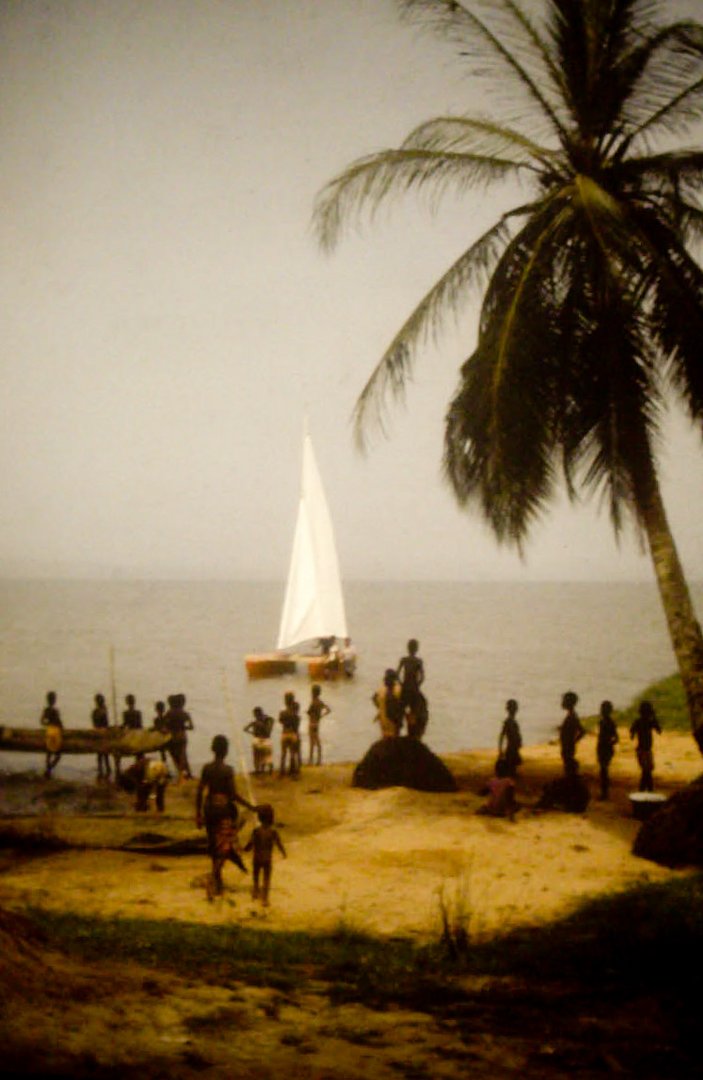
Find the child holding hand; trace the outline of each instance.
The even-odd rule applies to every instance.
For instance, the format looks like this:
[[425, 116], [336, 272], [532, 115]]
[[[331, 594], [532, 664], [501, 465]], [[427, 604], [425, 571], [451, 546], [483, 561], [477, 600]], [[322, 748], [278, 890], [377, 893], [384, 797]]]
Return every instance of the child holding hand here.
[[[244, 850], [253, 852], [253, 888], [252, 893], [253, 899], [261, 899], [263, 906], [268, 906], [268, 901], [272, 867], [273, 849], [275, 845], [284, 857], [288, 857], [278, 832], [274, 827], [274, 812], [272, 806], [267, 803], [257, 807], [257, 816], [260, 823], [253, 831], [251, 837]], [[260, 878], [262, 883], [260, 888]]]

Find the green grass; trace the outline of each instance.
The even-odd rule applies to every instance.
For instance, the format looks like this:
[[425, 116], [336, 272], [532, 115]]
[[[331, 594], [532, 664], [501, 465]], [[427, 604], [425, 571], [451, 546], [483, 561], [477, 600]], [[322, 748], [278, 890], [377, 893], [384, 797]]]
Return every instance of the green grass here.
[[[681, 679], [678, 674], [674, 674], [652, 683], [634, 698], [630, 704], [623, 709], [617, 709], [618, 703], [614, 703], [616, 707], [615, 716], [618, 727], [628, 728], [637, 716], [640, 702], [647, 699], [652, 703], [663, 730], [672, 731], [690, 732], [691, 726]], [[598, 716], [590, 716], [583, 721], [588, 730], [596, 730], [598, 722]]]
[[543, 983], [573, 980], [581, 985], [615, 985], [650, 989], [679, 985], [683, 967], [703, 990], [700, 961], [703, 957], [703, 874], [654, 885], [647, 885], [584, 903], [573, 915], [543, 928], [519, 930], [484, 943], [470, 944], [459, 959], [450, 959], [440, 941], [423, 947], [401, 938], [382, 940], [342, 928], [336, 933], [275, 932], [230, 926], [203, 926], [193, 923], [152, 921], [144, 919], [106, 919], [34, 909], [28, 914], [55, 946], [70, 954], [98, 962], [106, 956], [135, 961], [188, 977], [224, 983], [243, 981], [287, 991], [310, 979], [325, 981], [334, 1000], [360, 1000], [380, 1008], [397, 1002], [421, 1004], [427, 1009], [461, 996], [455, 976], [467, 973], [538, 978]]
[[690, 732], [691, 728], [690, 718], [688, 713], [685, 696], [680, 676], [675, 674], [651, 684], [644, 689], [621, 715], [622, 723], [631, 724], [637, 715], [639, 704], [642, 700], [649, 700], [653, 705], [663, 730]]

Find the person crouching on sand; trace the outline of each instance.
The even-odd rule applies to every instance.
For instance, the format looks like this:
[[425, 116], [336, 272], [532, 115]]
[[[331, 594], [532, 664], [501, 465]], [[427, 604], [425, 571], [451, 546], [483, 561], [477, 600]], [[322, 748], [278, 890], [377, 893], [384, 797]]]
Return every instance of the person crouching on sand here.
[[136, 797], [135, 810], [140, 813], [148, 810], [149, 797], [153, 794], [157, 811], [162, 814], [165, 809], [165, 793], [169, 778], [168, 769], [166, 763], [147, 758], [144, 752], [139, 752], [136, 756], [135, 761], [128, 769], [121, 773], [118, 779], [119, 786], [126, 791], [135, 793]]
[[518, 807], [515, 796], [515, 782], [512, 776], [508, 774], [508, 766], [505, 757], [500, 757], [496, 763], [494, 775], [480, 793], [488, 796], [487, 802], [476, 812], [480, 814], [501, 817], [507, 817], [513, 822]]
[[225, 763], [229, 747], [227, 737], [218, 734], [212, 741], [213, 761], [203, 766], [196, 794], [196, 823], [198, 828], [206, 827], [209, 850], [212, 863], [212, 877], [208, 887], [208, 896], [219, 895], [223, 892], [222, 870], [228, 858], [246, 874], [246, 869], [238, 852], [237, 833], [237, 803], [254, 812], [257, 808], [237, 793], [233, 768]]
[[244, 849], [246, 851], [253, 851], [253, 882], [252, 895], [253, 899], [261, 899], [263, 906], [268, 906], [272, 867], [273, 849], [275, 845], [284, 857], [288, 857], [278, 832], [274, 827], [274, 810], [269, 804], [264, 804], [257, 808], [257, 815], [260, 823], [253, 831], [250, 839]]

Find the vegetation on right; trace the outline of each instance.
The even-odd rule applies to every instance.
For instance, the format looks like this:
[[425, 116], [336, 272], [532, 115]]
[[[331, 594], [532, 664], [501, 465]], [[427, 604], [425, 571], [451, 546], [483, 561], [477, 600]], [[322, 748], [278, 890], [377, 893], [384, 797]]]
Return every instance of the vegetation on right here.
[[415, 308], [385, 351], [356, 403], [356, 429], [361, 442], [371, 420], [383, 425], [386, 400], [403, 396], [420, 344], [480, 289], [482, 301], [476, 346], [461, 368], [458, 386], [446, 414], [444, 466], [453, 493], [462, 506], [478, 508], [499, 541], [523, 548], [532, 524], [543, 514], [561, 481], [573, 500], [580, 489], [605, 501], [617, 536], [628, 521], [650, 551], [696, 741], [703, 754], [703, 638], [663, 503], [657, 467], [661, 417], [672, 402], [679, 405], [699, 429], [703, 420], [703, 273], [695, 255], [703, 234], [703, 151], [687, 144], [703, 106], [703, 24], [690, 20], [665, 21], [674, 5], [642, 0], [546, 0], [539, 8], [514, 0], [397, 0], [402, 13], [447, 38], [469, 70], [472, 101], [490, 101], [493, 115], [449, 115], [421, 122], [398, 147], [362, 157], [329, 182], [316, 200], [315, 221], [321, 246], [332, 250], [347, 223], [365, 207], [373, 210], [389, 196], [415, 190], [437, 197], [453, 186], [462, 191], [515, 180], [525, 189], [525, 198], [473, 241]]

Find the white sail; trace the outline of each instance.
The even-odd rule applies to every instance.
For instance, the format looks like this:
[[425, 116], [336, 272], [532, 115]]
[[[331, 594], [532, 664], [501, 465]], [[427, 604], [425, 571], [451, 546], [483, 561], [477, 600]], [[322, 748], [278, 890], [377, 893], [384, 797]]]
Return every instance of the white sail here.
[[310, 437], [306, 431], [304, 438], [301, 491], [291, 560], [277, 644], [277, 649], [290, 649], [307, 641], [325, 636], [347, 637], [347, 628], [345, 610], [333, 527]]

